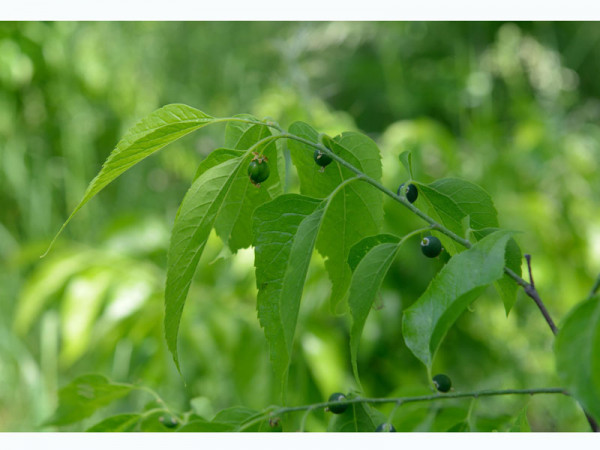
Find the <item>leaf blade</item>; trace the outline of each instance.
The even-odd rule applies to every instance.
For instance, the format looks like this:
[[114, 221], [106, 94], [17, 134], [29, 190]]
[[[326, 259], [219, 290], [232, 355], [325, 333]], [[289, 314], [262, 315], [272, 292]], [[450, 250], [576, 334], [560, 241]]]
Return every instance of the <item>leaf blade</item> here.
[[555, 344], [556, 365], [559, 377], [563, 380], [567, 389], [596, 420], [600, 420], [600, 297], [595, 297], [576, 306], [568, 315], [559, 331]]
[[77, 212], [92, 198], [117, 177], [134, 165], [170, 143], [194, 131], [215, 121], [216, 119], [201, 111], [183, 104], [171, 104], [160, 108], [144, 118], [126, 133], [105, 161], [100, 171], [88, 186], [82, 199], [61, 227], [52, 240], [46, 252], [42, 256], [46, 255], [58, 237]]
[[211, 230], [235, 175], [240, 169], [244, 161], [248, 159], [248, 155], [237, 157], [233, 154], [223, 154], [227, 159], [204, 172], [192, 183], [181, 204], [173, 228], [168, 255], [166, 287], [165, 292], [165, 312], [164, 325], [167, 344], [178, 370], [180, 369], [178, 358], [177, 343], [177, 338], [179, 326], [188, 291], [199, 260]]
[[258, 290], [257, 305], [259, 320], [269, 344], [271, 361], [277, 378], [283, 386], [289, 363], [303, 285], [324, 210], [324, 201], [295, 194], [285, 194], [259, 207], [255, 211], [253, 219], [255, 255], [256, 281]]
[[[351, 363], [356, 381], [360, 386], [360, 381], [358, 372], [357, 359], [359, 343], [363, 328], [376, 296], [398, 250], [400, 241], [397, 237], [392, 241], [390, 235], [385, 235], [375, 240], [387, 241], [371, 247], [357, 265], [353, 273], [348, 299], [351, 321], [350, 341]], [[365, 239], [354, 246], [353, 251], [358, 245], [361, 252]]]
[[92, 415], [97, 410], [126, 395], [135, 388], [132, 386], [110, 382], [105, 376], [92, 374], [78, 377], [59, 390], [58, 395], [58, 405], [57, 409], [51, 418], [44, 425], [62, 426], [77, 422]]
[[[332, 201], [324, 220], [323, 230], [317, 241], [317, 251], [326, 258], [325, 265], [332, 284], [331, 303], [333, 310], [338, 309], [342, 301], [346, 298], [352, 274], [348, 263], [348, 255], [353, 245], [364, 238], [379, 233], [383, 222], [383, 197], [381, 193], [365, 183], [354, 183], [345, 187]], [[314, 147], [290, 139], [288, 144], [293, 162], [297, 169], [300, 181], [301, 194], [317, 198], [325, 198], [345, 180], [355, 177], [355, 173], [333, 161], [322, 173], [313, 160]], [[375, 143], [369, 138], [359, 133], [346, 132], [334, 138], [332, 151], [373, 179], [380, 180], [382, 175], [380, 152]], [[314, 143], [318, 143], [318, 133], [307, 124], [300, 122], [290, 125], [290, 132]]]
[[505, 246], [511, 234], [507, 231], [499, 230], [487, 236], [469, 249], [451, 258], [432, 281], [422, 296], [409, 308], [403, 314], [403, 333], [406, 344], [415, 356], [430, 369], [436, 351], [443, 337], [449, 328], [466, 307], [473, 300], [490, 284], [503, 276]]

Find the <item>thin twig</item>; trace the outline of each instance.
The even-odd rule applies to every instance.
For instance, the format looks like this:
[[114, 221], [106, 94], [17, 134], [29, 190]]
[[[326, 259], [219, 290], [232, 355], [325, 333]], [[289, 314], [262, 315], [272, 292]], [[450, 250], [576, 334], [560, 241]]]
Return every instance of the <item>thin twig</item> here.
[[531, 263], [531, 255], [529, 254], [525, 254], [524, 256], [527, 262], [530, 281], [531, 286], [535, 288], [535, 285], [532, 272]]
[[407, 403], [411, 403], [464, 398], [475, 398], [508, 395], [525, 395], [548, 394], [556, 394], [569, 395], [564, 388], [536, 388], [532, 389], [483, 390], [459, 393], [437, 394], [426, 395], [410, 397], [384, 398], [374, 398], [358, 397], [342, 401], [323, 402], [319, 403], [290, 407], [284, 407], [270, 411], [245, 423], [240, 428], [240, 432], [259, 422], [272, 417], [295, 412], [319, 409], [342, 404], [357, 404], [361, 403], [374, 404], [382, 404], [393, 403], [400, 405]]
[[[285, 132], [282, 136], [303, 143], [312, 147], [318, 149], [342, 165], [358, 175], [365, 181], [403, 205], [432, 226], [432, 228], [446, 235], [466, 248], [470, 248], [472, 244], [469, 240], [461, 237], [437, 222], [432, 218], [414, 206], [405, 197], [400, 196], [386, 188], [380, 183], [368, 176], [323, 145], [315, 143], [303, 138]], [[524, 288], [526, 294], [534, 300], [553, 333], [556, 335], [558, 330], [548, 311], [533, 284], [528, 283], [522, 278], [509, 268], [505, 266], [504, 270], [506, 274], [515, 280], [518, 284]]]

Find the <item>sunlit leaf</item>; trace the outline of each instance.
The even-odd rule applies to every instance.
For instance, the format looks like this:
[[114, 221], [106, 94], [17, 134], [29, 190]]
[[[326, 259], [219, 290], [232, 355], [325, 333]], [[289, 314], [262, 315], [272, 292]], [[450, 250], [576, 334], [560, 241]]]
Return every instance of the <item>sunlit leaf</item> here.
[[257, 301], [258, 316], [265, 333], [270, 349], [271, 361], [278, 381], [284, 384], [291, 354], [300, 301], [308, 267], [325, 208], [326, 202], [295, 194], [286, 194], [256, 209], [254, 216], [256, 284], [259, 290]]
[[[479, 186], [465, 180], [454, 178], [444, 178], [427, 185], [415, 182], [419, 190], [418, 205], [425, 205], [429, 214], [449, 229], [460, 236], [464, 236], [466, 231], [465, 227], [467, 223], [477, 241], [498, 228], [497, 212], [489, 194]], [[515, 303], [518, 287], [510, 277], [503, 275], [503, 277], [495, 283], [499, 294], [503, 300], [507, 314]], [[518, 245], [512, 237], [507, 247], [505, 264], [517, 274], [521, 276], [521, 253]], [[462, 247], [445, 235], [439, 235], [445, 248], [453, 253], [462, 251]]]
[[171, 104], [158, 109], [143, 119], [126, 133], [109, 156], [98, 174], [90, 183], [82, 199], [62, 226], [50, 244], [48, 251], [61, 232], [74, 216], [86, 203], [111, 182], [128, 169], [150, 155], [172, 142], [196, 130], [213, 122], [214, 118], [194, 108], [181, 104]]
[[186, 298], [199, 260], [217, 216], [222, 208], [223, 202], [244, 162], [249, 162], [251, 155], [239, 156], [229, 153], [220, 153], [225, 160], [219, 164], [212, 167], [202, 174], [195, 180], [182, 201], [172, 232], [168, 258], [167, 278], [165, 296], [165, 335], [169, 349], [178, 368], [177, 336], [182, 313]]
[[[354, 183], [344, 187], [342, 192], [333, 200], [324, 219], [323, 230], [317, 241], [317, 250], [326, 258], [325, 265], [332, 283], [331, 306], [339, 312], [342, 300], [346, 298], [351, 278], [351, 271], [347, 261], [349, 252], [353, 245], [365, 237], [379, 233], [383, 219], [383, 202], [382, 193], [365, 183]], [[325, 198], [344, 180], [355, 177], [355, 173], [334, 161], [321, 172], [320, 167], [313, 160], [314, 147], [289, 139], [288, 144], [291, 152], [292, 160], [298, 171], [302, 195], [318, 198]], [[379, 149], [371, 139], [359, 133], [347, 132], [335, 137], [332, 151], [365, 174], [376, 180], [380, 180], [382, 173]], [[290, 127], [290, 133], [295, 134], [312, 142], [318, 142], [318, 133], [305, 123], [297, 122]]]

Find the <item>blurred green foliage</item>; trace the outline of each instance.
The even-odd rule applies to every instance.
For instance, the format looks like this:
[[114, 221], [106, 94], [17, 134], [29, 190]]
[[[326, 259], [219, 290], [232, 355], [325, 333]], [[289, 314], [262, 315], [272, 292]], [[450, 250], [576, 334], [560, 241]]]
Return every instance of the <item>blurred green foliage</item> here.
[[[157, 390], [175, 410], [190, 410], [209, 419], [220, 409], [237, 404], [260, 410], [276, 401], [265, 340], [256, 316], [252, 249], [229, 255], [215, 235], [208, 242], [182, 319], [180, 346], [184, 383], [175, 370], [162, 335], [163, 293], [168, 239], [175, 212], [200, 160], [223, 143], [223, 127], [205, 128], [148, 159], [114, 183], [79, 213], [48, 257], [38, 259], [124, 131], [153, 110], [167, 103], [184, 102], [219, 117], [245, 112], [261, 117], [270, 116], [285, 126], [302, 119], [330, 135], [355, 128], [372, 136], [382, 149], [384, 182], [392, 191], [408, 177], [397, 158], [402, 151], [412, 149], [416, 178], [423, 182], [454, 175], [482, 185], [494, 199], [502, 226], [523, 232], [516, 237], [524, 251], [532, 254], [537, 287], [557, 321], [585, 296], [600, 265], [600, 83], [600, 29], [595, 23], [244, 23], [240, 22], [182, 23], [6, 23], [0, 24], [0, 431], [36, 430], [55, 408], [57, 388], [82, 373], [98, 372], [117, 381], [138, 382]], [[457, 390], [557, 385], [550, 332], [532, 302], [523, 293], [507, 319], [500, 299], [491, 289], [454, 326], [443, 343], [434, 370], [449, 374]], [[426, 371], [404, 346], [400, 329], [401, 311], [418, 298], [439, 266], [423, 257], [417, 247], [405, 246], [386, 279], [377, 307], [367, 320], [359, 355], [363, 385], [368, 396], [410, 395], [427, 391]], [[319, 255], [313, 257], [299, 319], [297, 346], [290, 374], [289, 405], [322, 401], [332, 392], [352, 390], [347, 322], [331, 314], [327, 302], [330, 287]], [[508, 430], [527, 401], [531, 430], [587, 430], [585, 419], [573, 400], [557, 397], [477, 399], [468, 418], [469, 400], [403, 406], [395, 413], [397, 430], [446, 430], [467, 420], [472, 430]], [[386, 231], [400, 235], [422, 225], [416, 217], [390, 201], [386, 206]], [[139, 411], [150, 399], [137, 394], [118, 403], [113, 412]], [[328, 417], [318, 411], [308, 417], [307, 429], [326, 430]], [[79, 430], [102, 419], [100, 414], [71, 429]], [[288, 190], [297, 192], [297, 181], [292, 173]], [[283, 429], [298, 429], [298, 423], [291, 421]]]

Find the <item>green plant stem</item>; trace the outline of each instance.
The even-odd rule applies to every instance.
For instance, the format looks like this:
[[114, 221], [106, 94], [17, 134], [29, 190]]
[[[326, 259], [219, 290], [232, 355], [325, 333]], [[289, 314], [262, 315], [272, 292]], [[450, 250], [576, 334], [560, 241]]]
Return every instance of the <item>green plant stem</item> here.
[[342, 403], [347, 404], [356, 404], [360, 403], [379, 404], [395, 403], [399, 406], [407, 403], [411, 403], [466, 398], [475, 398], [508, 395], [525, 395], [548, 394], [556, 394], [569, 395], [563, 388], [536, 388], [534, 389], [517, 389], [495, 390], [484, 390], [459, 393], [437, 394], [409, 397], [385, 398], [376, 398], [358, 397], [341, 402], [324, 402], [306, 405], [291, 407], [284, 407], [267, 412], [260, 416], [244, 424], [240, 428], [240, 432], [248, 428], [257, 423], [270, 417], [275, 417], [294, 412], [313, 410], [328, 407]]
[[600, 276], [599, 274], [588, 296], [587, 300], [591, 300], [596, 294], [600, 288]]
[[[279, 125], [272, 121], [266, 122], [262, 122], [238, 118], [226, 118], [221, 120], [237, 121], [268, 126], [276, 129], [281, 133], [278, 138], [285, 138], [298, 141], [314, 148], [318, 149], [340, 164], [356, 174], [359, 178], [373, 186], [385, 194], [398, 202], [422, 219], [431, 225], [431, 228], [436, 230], [452, 239], [466, 248], [470, 248], [472, 244], [469, 240], [457, 235], [411, 204], [404, 196], [400, 196], [388, 189], [380, 183], [367, 175], [337, 155], [325, 146], [286, 132]], [[509, 268], [504, 266], [504, 272], [524, 289], [525, 293], [534, 301], [551, 330], [554, 335], [558, 334], [558, 329], [555, 324], [535, 287], [530, 272], [531, 282], [530, 284]], [[594, 431], [598, 431], [598, 425], [592, 417], [585, 411], [584, 411], [590, 425]], [[596, 281], [590, 293], [589, 298], [593, 297], [600, 287], [600, 275]], [[444, 398], [453, 398], [445, 394]]]
[[[454, 240], [466, 248], [470, 248], [472, 244], [469, 240], [459, 236], [436, 221], [410, 203], [406, 198], [391, 191], [377, 181], [368, 176], [324, 146], [292, 134], [285, 133], [280, 136], [300, 142], [320, 150], [339, 163], [359, 176], [365, 181], [395, 200], [400, 203], [422, 219], [431, 225], [431, 228], [438, 231]], [[534, 286], [526, 281], [509, 268], [505, 267], [504, 272], [518, 284], [523, 287], [526, 294], [534, 300], [553, 333], [556, 335], [558, 330], [548, 311]]]

